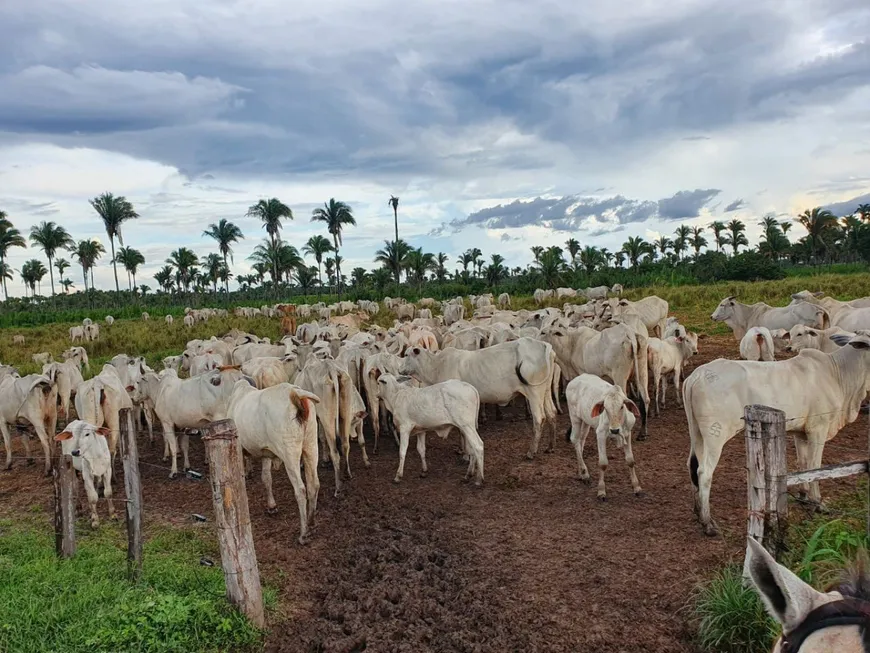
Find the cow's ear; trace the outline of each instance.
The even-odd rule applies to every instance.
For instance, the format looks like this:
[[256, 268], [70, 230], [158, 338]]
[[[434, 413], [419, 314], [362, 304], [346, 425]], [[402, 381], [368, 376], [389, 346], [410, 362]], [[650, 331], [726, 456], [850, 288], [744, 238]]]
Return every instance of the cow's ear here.
[[810, 329], [806, 332], [810, 335], [814, 337], [818, 336], [818, 332], [814, 330]]
[[640, 413], [638, 407], [633, 400], [628, 399], [624, 401], [624, 406], [630, 410], [634, 415], [635, 417], [640, 418]]
[[58, 442], [68, 440], [72, 438], [73, 434], [69, 431], [65, 430], [55, 436], [54, 440]]
[[684, 341], [684, 337], [682, 336], [676, 336], [675, 338], [676, 342], [681, 343]]
[[418, 355], [421, 353], [421, 349], [418, 347], [414, 347], [413, 349], [412, 347], [412, 352], [414, 355]]
[[111, 435], [111, 431], [109, 428], [105, 427], [100, 427], [96, 429], [96, 433], [97, 433], [104, 436], [104, 437], [108, 437]]
[[786, 333], [782, 335], [782, 339], [785, 340], [790, 340], [791, 336], [790, 332], [786, 332]]
[[126, 389], [127, 392], [131, 392], [135, 390], [135, 387], [132, 385], [127, 385], [125, 389]]
[[594, 418], [598, 417], [604, 410], [604, 401], [595, 404], [592, 409], [591, 416]]
[[212, 376], [209, 380], [209, 382], [214, 386], [220, 386], [221, 382], [221, 378], [220, 374], [219, 374]]

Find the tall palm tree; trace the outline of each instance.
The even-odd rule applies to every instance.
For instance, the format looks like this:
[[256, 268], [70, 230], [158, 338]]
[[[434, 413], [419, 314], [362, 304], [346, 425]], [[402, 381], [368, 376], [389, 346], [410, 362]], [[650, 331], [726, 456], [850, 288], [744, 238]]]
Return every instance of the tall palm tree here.
[[560, 281], [565, 265], [560, 248], [554, 247], [550, 247], [542, 252], [537, 263], [537, 269], [544, 283], [547, 287], [552, 289], [556, 288]]
[[714, 221], [709, 226], [714, 235], [714, 242], [716, 246], [716, 251], [720, 252], [722, 247], [730, 243], [727, 237], [722, 235], [728, 230], [725, 223], [721, 221]]
[[144, 257], [141, 252], [131, 247], [120, 247], [116, 255], [116, 262], [122, 264], [128, 275], [128, 285], [131, 292], [135, 287], [135, 277], [139, 266], [145, 263]]
[[458, 264], [462, 265], [463, 269], [462, 278], [463, 282], [467, 282], [469, 278], [468, 273], [468, 265], [474, 263], [474, 258], [471, 250], [468, 250], [461, 255], [457, 260]]
[[[294, 217], [291, 209], [277, 198], [272, 198], [267, 200], [261, 199], [255, 204], [250, 206], [246, 215], [250, 217], [255, 217], [262, 221], [271, 242], [273, 250], [277, 250], [277, 243], [279, 232], [282, 226], [280, 221], [284, 218], [292, 220]], [[273, 270], [273, 279], [277, 279], [279, 275], [276, 266]], [[275, 260], [273, 265], [277, 265], [277, 260]]]
[[375, 269], [371, 273], [371, 281], [379, 293], [383, 293], [385, 288], [392, 278], [392, 275], [389, 269], [385, 267]]
[[173, 284], [173, 271], [171, 266], [167, 265], [154, 274], [154, 279], [165, 292], [170, 292]]
[[180, 285], [186, 292], [190, 292], [190, 287], [196, 276], [199, 260], [196, 254], [190, 249], [185, 247], [181, 247], [171, 253], [169, 258], [165, 260], [168, 265], [175, 269], [176, 275]]
[[278, 284], [285, 276], [288, 283], [297, 269], [305, 264], [296, 248], [280, 240], [273, 245], [270, 240], [265, 240], [257, 246], [248, 259], [262, 265], [273, 274], [273, 284]]
[[667, 236], [661, 235], [658, 240], [654, 242], [654, 246], [659, 250], [661, 258], [664, 259], [669, 251], [673, 245], [673, 242]]
[[71, 267], [70, 262], [64, 258], [60, 258], [55, 260], [54, 265], [58, 271], [59, 275], [59, 282], [62, 282], [64, 278], [64, 271]]
[[477, 268], [477, 275], [480, 276], [480, 271], [484, 262], [482, 252], [479, 248], [475, 247], [469, 250], [472, 257], [472, 262], [473, 268]]
[[541, 246], [532, 246], [531, 251], [533, 255], [535, 263], [537, 263], [540, 261], [540, 257], [544, 251], [544, 248]]
[[810, 246], [814, 264], [817, 264], [817, 256], [819, 249], [827, 249], [831, 244], [827, 242], [826, 237], [837, 224], [837, 219], [831, 212], [820, 207], [816, 207], [809, 210], [805, 210], [797, 219], [800, 224], [807, 230], [807, 239]]
[[581, 248], [579, 242], [574, 238], [569, 238], [565, 243], [570, 259], [570, 263], [573, 264], [574, 263]]
[[103, 245], [95, 239], [85, 239], [78, 242], [71, 250], [72, 256], [77, 259], [82, 267], [85, 291], [88, 287], [88, 272], [91, 271], [91, 286], [93, 289], [93, 267], [95, 267], [97, 261], [105, 252]]
[[45, 221], [30, 228], [30, 239], [32, 243], [42, 248], [48, 260], [48, 270], [51, 282], [51, 287], [52, 295], [55, 294], [53, 278], [53, 260], [58, 249], [64, 249], [74, 244], [73, 240], [65, 228], [51, 221]]
[[[0, 211], [0, 264], [5, 265], [7, 256], [11, 247], [19, 247], [26, 248], [27, 244], [20, 232], [9, 220], [5, 212]], [[2, 276], [2, 282], [5, 300], [8, 300], [8, 294], [6, 280], [13, 277]]]
[[381, 264], [391, 271], [396, 283], [399, 284], [401, 272], [405, 266], [407, 254], [412, 250], [410, 246], [405, 240], [391, 241], [384, 240], [385, 244], [384, 248], [375, 252], [374, 261]]
[[[203, 235], [214, 239], [218, 244], [218, 248], [219, 252], [223, 258], [224, 267], [229, 270], [227, 259], [234, 262], [232, 258], [233, 251], [232, 245], [245, 237], [239, 227], [233, 223], [223, 218], [216, 223], [211, 223]], [[225, 285], [227, 293], [229, 293], [228, 282], [228, 277]]]
[[368, 274], [364, 267], [357, 267], [352, 270], [351, 275], [351, 281], [353, 286], [358, 288], [362, 287], [365, 283]]
[[646, 254], [652, 251], [653, 247], [639, 236], [637, 237], [629, 237], [627, 241], [623, 244], [622, 250], [628, 258], [632, 268], [637, 268], [641, 257]]
[[341, 275], [339, 249], [342, 243], [342, 232], [345, 226], [356, 225], [351, 207], [345, 203], [331, 198], [322, 208], [318, 208], [313, 211], [311, 221], [325, 222], [328, 232], [333, 236], [338, 297], [341, 298]]
[[222, 269], [225, 265], [224, 260], [220, 254], [212, 252], [208, 254], [206, 258], [203, 262], [204, 272], [207, 279], [211, 282], [213, 293], [217, 296], [217, 284], [221, 276]]
[[694, 251], [696, 260], [699, 257], [701, 248], [707, 246], [707, 239], [702, 235], [704, 231], [704, 227], [698, 226], [694, 226], [691, 230], [690, 244]]
[[[395, 237], [395, 242], [399, 242], [398, 227], [397, 212], [399, 204], [399, 197], [391, 195], [390, 199], [388, 201], [388, 205], [392, 208], [394, 215]], [[398, 284], [398, 278], [397, 281]]]
[[59, 283], [63, 286], [64, 294], [69, 294], [70, 287], [74, 287], [74, 282], [68, 278], [59, 280]]
[[737, 256], [739, 245], [748, 246], [748, 241], [745, 234], [745, 224], [740, 220], [735, 218], [728, 222], [727, 229], [729, 233], [728, 240], [733, 249], [733, 255]]
[[319, 279], [319, 270], [313, 267], [309, 267], [302, 265], [297, 271], [297, 283], [303, 294], [307, 294], [314, 285], [315, 280]]
[[418, 288], [422, 287], [426, 272], [434, 268], [434, 255], [430, 253], [424, 253], [421, 247], [409, 251], [406, 257], [405, 264], [409, 280], [417, 283]]
[[579, 256], [580, 263], [584, 268], [587, 274], [590, 275], [594, 272], [595, 268], [601, 263], [602, 259], [600, 252], [597, 248], [590, 246], [586, 246], [580, 251]]
[[447, 275], [445, 264], [449, 258], [449, 256], [443, 252], [439, 252], [435, 258], [436, 265], [435, 270], [436, 277], [439, 282], [443, 282]]
[[321, 269], [323, 258], [326, 255], [333, 249], [332, 245], [327, 238], [321, 235], [313, 235], [303, 247], [303, 254], [314, 256], [317, 266], [318, 278], [320, 289], [317, 296], [320, 297], [322, 288], [322, 280]]
[[335, 258], [329, 258], [325, 261], [324, 266], [330, 288], [335, 284]]
[[[37, 283], [41, 285], [41, 281], [44, 277], [47, 271], [42, 262], [36, 259], [30, 259], [23, 264], [20, 274], [24, 283], [30, 287], [32, 296], [36, 295], [36, 289]], [[41, 286], [40, 293], [41, 295]]]
[[862, 221], [866, 222], [870, 222], [870, 204], [866, 203], [861, 203], [856, 209], [855, 213], [860, 215]]
[[624, 262], [626, 257], [626, 253], [623, 249], [618, 251], [613, 254], [614, 258], [614, 263], [617, 268], [622, 268]]
[[6, 281], [7, 280], [13, 280], [13, 270], [9, 264], [5, 262], [0, 262], [0, 279], [2, 279], [4, 286]]
[[673, 248], [678, 260], [680, 260], [682, 252], [688, 248], [692, 230], [686, 225], [680, 225], [675, 231], [675, 237], [673, 243]]
[[90, 204], [102, 219], [110, 242], [116, 289], [119, 293], [119, 287], [115, 257], [114, 240], [117, 236], [120, 245], [124, 246], [121, 228], [122, 224], [129, 220], [138, 218], [139, 214], [134, 209], [132, 204], [123, 196], [115, 196], [108, 192], [90, 200]]
[[492, 288], [497, 288], [500, 281], [504, 279], [508, 276], [508, 269], [503, 265], [505, 258], [498, 254], [492, 254], [490, 263], [486, 268], [486, 276], [487, 282]]

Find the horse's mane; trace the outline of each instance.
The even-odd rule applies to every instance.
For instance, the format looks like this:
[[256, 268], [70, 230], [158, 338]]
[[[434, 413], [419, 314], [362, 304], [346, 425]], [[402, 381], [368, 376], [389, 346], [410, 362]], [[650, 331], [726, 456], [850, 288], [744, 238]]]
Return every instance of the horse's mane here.
[[870, 602], [870, 563], [867, 552], [863, 550], [858, 553], [852, 564], [843, 570], [840, 580], [832, 585], [827, 591], [838, 591], [845, 597], [849, 597], [864, 601]]

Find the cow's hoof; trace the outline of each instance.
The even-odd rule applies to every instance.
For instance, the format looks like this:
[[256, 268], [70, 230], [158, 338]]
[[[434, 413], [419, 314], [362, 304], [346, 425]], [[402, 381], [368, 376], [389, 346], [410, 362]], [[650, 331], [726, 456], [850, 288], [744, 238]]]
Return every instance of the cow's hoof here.
[[607, 499], [606, 495], [598, 495], [598, 500], [601, 502], [607, 502], [608, 499]]
[[300, 546], [303, 546], [307, 545], [308, 541], [308, 535], [304, 535], [306, 536], [301, 536], [298, 538], [298, 542]]
[[419, 478], [427, 478], [427, 471], [421, 471], [419, 476], [421, 477]]
[[649, 435], [643, 434], [639, 434], [636, 439], [636, 441], [643, 441], [647, 440], [648, 436]]
[[399, 484], [401, 480], [401, 478], [397, 476], [397, 477], [394, 478], [393, 481], [394, 484]]
[[43, 476], [46, 477], [52, 476], [52, 470], [53, 469], [49, 468], [45, 470]]
[[177, 472], [171, 472], [169, 475], [169, 480], [175, 480], [178, 476]]
[[274, 515], [278, 514], [278, 510], [277, 506], [273, 507], [267, 507], [265, 510], [265, 514], [270, 515]]
[[170, 459], [169, 456], [163, 456], [162, 461], [162, 462], [167, 463], [171, 460]]
[[636, 498], [641, 498], [645, 496], [645, 492], [641, 490], [637, 490], [634, 494]]
[[719, 535], [719, 530], [712, 521], [704, 526], [704, 534], [710, 537], [714, 537]]
[[92, 520], [90, 523], [90, 524], [93, 529], [97, 529], [99, 526], [99, 521], [97, 520]]
[[821, 502], [815, 503], [814, 510], [815, 512], [821, 514], [828, 514], [832, 511], [827, 507], [827, 505]]
[[29, 456], [26, 460], [26, 464], [27, 466], [31, 466], [35, 464], [35, 462], [34, 458], [30, 457]]
[[580, 476], [579, 479], [584, 485], [588, 485], [590, 481], [590, 477], [588, 476]]
[[526, 458], [529, 460], [534, 460], [535, 456], [535, 454], [530, 452], [526, 454]]
[[113, 514], [108, 518], [113, 521], [118, 521], [119, 519], [118, 515], [117, 514]]
[[482, 479], [476, 479], [474, 482], [475, 487], [482, 487], [483, 481]]

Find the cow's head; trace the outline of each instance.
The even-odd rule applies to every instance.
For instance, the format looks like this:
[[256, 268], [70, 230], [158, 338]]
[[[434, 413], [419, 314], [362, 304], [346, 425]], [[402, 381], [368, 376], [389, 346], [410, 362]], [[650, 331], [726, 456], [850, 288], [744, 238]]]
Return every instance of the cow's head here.
[[711, 319], [715, 321], [724, 321], [732, 317], [734, 314], [736, 302], [734, 296], [729, 296], [722, 300], [717, 307], [717, 308], [711, 316]]

